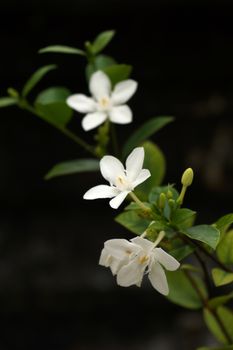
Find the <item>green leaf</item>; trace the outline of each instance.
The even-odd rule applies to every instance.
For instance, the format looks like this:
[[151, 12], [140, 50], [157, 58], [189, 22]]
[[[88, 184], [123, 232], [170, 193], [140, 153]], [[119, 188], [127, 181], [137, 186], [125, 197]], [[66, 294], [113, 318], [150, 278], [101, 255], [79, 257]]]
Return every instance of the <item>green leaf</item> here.
[[75, 54], [85, 56], [86, 54], [84, 51], [77, 48], [67, 46], [63, 45], [51, 45], [53, 46], [48, 46], [43, 48], [38, 51], [38, 53], [42, 54], [43, 53], [56, 53], [71, 54]]
[[[204, 310], [204, 319], [208, 328], [218, 340], [224, 344], [227, 344], [228, 342], [224, 333], [223, 332], [221, 327], [217, 321], [215, 316], [212, 311], [206, 308]], [[221, 306], [216, 309], [216, 314], [218, 318], [219, 318], [227, 332], [233, 341], [233, 326], [232, 328], [233, 320], [233, 315], [231, 311], [227, 308], [223, 306]]]
[[6, 107], [17, 104], [18, 101], [19, 100], [13, 97], [1, 97], [0, 100], [0, 108]]
[[94, 62], [92, 63], [88, 63], [86, 67], [86, 75], [87, 81], [89, 81], [92, 74], [96, 71], [105, 69], [105, 68], [116, 64], [116, 62], [112, 57], [105, 55], [99, 55], [94, 58]]
[[65, 103], [68, 96], [70, 96], [70, 91], [63, 87], [51, 87], [41, 92], [37, 97], [35, 101], [35, 107], [40, 117], [50, 123], [57, 126], [61, 127], [65, 127], [71, 118], [73, 113], [69, 106]]
[[53, 70], [58, 67], [55, 65], [48, 65], [40, 68], [31, 76], [24, 86], [22, 92], [22, 96], [25, 97], [29, 94], [29, 93], [34, 87], [49, 71]]
[[48, 180], [55, 177], [64, 175], [68, 175], [77, 173], [86, 172], [91, 172], [98, 171], [99, 169], [99, 161], [95, 159], [77, 159], [79, 160], [75, 160], [64, 162], [57, 164], [46, 174], [45, 179]]
[[225, 215], [219, 219], [218, 219], [216, 223], [215, 223], [217, 228], [218, 228], [222, 235], [222, 233], [223, 233], [228, 229], [231, 224], [233, 224], [233, 213], [231, 213], [226, 215]]
[[115, 34], [115, 31], [113, 30], [108, 30], [110, 31], [105, 31], [101, 33], [96, 37], [94, 41], [91, 45], [91, 52], [94, 54], [96, 54], [103, 50], [109, 43], [112, 39]]
[[225, 233], [224, 237], [222, 239], [218, 245], [217, 248], [216, 252], [219, 259], [222, 263], [229, 265], [233, 264], [233, 230], [230, 231]]
[[158, 146], [153, 143], [149, 141], [146, 142], [141, 145], [144, 147], [145, 155], [144, 163], [143, 167], [146, 169], [149, 169], [151, 173], [151, 177], [150, 177], [143, 183], [136, 188], [135, 192], [138, 197], [142, 200], [147, 200], [150, 193], [153, 187], [160, 184], [162, 182], [165, 172], [166, 165], [165, 158], [162, 152], [158, 147]]
[[129, 137], [125, 144], [123, 148], [123, 157], [125, 157], [136, 147], [140, 145], [143, 141], [147, 139], [151, 136], [156, 132], [174, 120], [174, 118], [170, 116], [165, 116], [161, 117], [157, 117], [150, 119], [146, 122], [133, 133], [131, 137]]
[[151, 191], [149, 195], [149, 202], [153, 204], [155, 204], [159, 198], [160, 194], [163, 193], [167, 194], [168, 191], [172, 191], [171, 192], [173, 196], [173, 199], [176, 200], [178, 198], [179, 194], [175, 188], [174, 189], [173, 185], [168, 185], [166, 186], [160, 186], [154, 187]]
[[172, 213], [171, 220], [172, 224], [178, 227], [179, 230], [186, 229], [192, 226], [194, 222], [196, 214], [196, 212], [186, 208], [180, 208], [182, 209], [177, 209]]
[[149, 225], [151, 221], [152, 220], [147, 219], [140, 215], [140, 211], [136, 212], [136, 211], [129, 210], [131, 211], [126, 211], [118, 215], [115, 219], [116, 223], [117, 222], [132, 232], [137, 234], [141, 234], [146, 230]]
[[199, 226], [194, 226], [182, 231], [182, 232], [190, 238], [196, 240], [200, 241], [207, 244], [208, 245], [212, 248], [215, 249], [219, 241], [220, 233], [217, 229], [212, 226], [208, 225], [197, 225]]
[[[180, 270], [175, 271], [166, 271], [167, 278], [169, 287], [169, 292], [168, 299], [174, 303], [189, 309], [198, 309], [202, 307], [202, 301], [189, 280], [186, 275], [184, 271]], [[198, 284], [198, 285], [206, 296], [206, 292], [202, 280], [196, 276], [192, 276]]]
[[179, 261], [181, 261], [188, 256], [194, 251], [194, 248], [188, 245], [184, 245], [184, 246], [177, 248], [173, 249], [168, 253], [170, 254], [176, 259]]
[[213, 298], [208, 301], [209, 306], [213, 309], [215, 309], [220, 306], [227, 303], [228, 302], [233, 298], [233, 292], [230, 293], [226, 295], [223, 295], [216, 297]]
[[233, 282], [233, 273], [229, 272], [227, 272], [219, 268], [215, 268], [213, 269], [212, 270], [212, 275], [214, 282], [216, 286], [222, 286]]
[[113, 65], [105, 67], [107, 68], [102, 69], [108, 76], [110, 78], [112, 85], [113, 86], [119, 82], [120, 82], [129, 78], [130, 75], [132, 70], [132, 66], [131, 65], [121, 64], [115, 64]]

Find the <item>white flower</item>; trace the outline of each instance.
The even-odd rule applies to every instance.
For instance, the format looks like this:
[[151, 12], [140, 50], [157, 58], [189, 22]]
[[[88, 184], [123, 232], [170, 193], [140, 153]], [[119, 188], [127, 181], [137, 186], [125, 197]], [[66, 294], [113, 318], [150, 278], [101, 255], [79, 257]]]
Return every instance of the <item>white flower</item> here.
[[142, 169], [143, 165], [144, 157], [144, 151], [143, 147], [136, 147], [131, 153], [128, 157], [126, 161], [126, 170], [122, 163], [116, 158], [112, 156], [105, 156], [101, 159], [100, 164], [100, 170], [103, 177], [108, 181], [109, 181], [110, 185], [99, 185], [94, 187], [87, 191], [84, 195], [84, 199], [92, 200], [99, 198], [113, 198], [110, 202], [110, 206], [115, 209], [117, 209], [129, 193], [134, 190], [134, 188], [143, 182], [149, 177], [151, 176], [149, 169]]
[[105, 246], [102, 251], [99, 264], [111, 268], [113, 275], [117, 274], [117, 284], [121, 286], [126, 287], [133, 285], [141, 286], [142, 280], [145, 273], [148, 273], [148, 277], [153, 287], [159, 292], [164, 295], [168, 295], [169, 291], [166, 275], [164, 269], [171, 271], [177, 270], [181, 264], [177, 260], [162, 249], [156, 247], [165, 234], [163, 232], [155, 243], [141, 237], [132, 238], [130, 243], [123, 239], [115, 239], [105, 242]]
[[130, 99], [137, 89], [137, 82], [133, 80], [125, 80], [115, 85], [114, 89], [111, 93], [111, 82], [107, 75], [101, 71], [97, 71], [90, 77], [89, 89], [93, 97], [88, 97], [83, 94], [75, 94], [68, 97], [67, 102], [68, 105], [75, 110], [82, 113], [87, 113], [82, 122], [83, 129], [87, 131], [97, 127], [101, 124], [108, 118], [111, 122], [119, 124], [129, 124], [132, 120], [132, 111], [125, 103]]

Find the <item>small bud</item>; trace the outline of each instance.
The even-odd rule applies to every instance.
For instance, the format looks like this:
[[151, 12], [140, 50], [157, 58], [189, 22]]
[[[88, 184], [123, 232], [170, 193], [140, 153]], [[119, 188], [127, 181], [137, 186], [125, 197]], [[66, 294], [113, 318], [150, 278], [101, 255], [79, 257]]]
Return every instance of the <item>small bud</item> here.
[[173, 194], [171, 190], [168, 190], [167, 193], [167, 198], [169, 199], [173, 198]]
[[165, 193], [161, 193], [159, 199], [159, 207], [160, 209], [164, 209], [166, 202], [166, 197]]
[[171, 209], [173, 209], [175, 205], [175, 200], [174, 199], [170, 199], [169, 198], [168, 203]]
[[186, 187], [190, 186], [192, 184], [193, 180], [193, 176], [194, 176], [192, 168], [189, 168], [185, 170], [182, 176], [181, 181], [182, 185]]

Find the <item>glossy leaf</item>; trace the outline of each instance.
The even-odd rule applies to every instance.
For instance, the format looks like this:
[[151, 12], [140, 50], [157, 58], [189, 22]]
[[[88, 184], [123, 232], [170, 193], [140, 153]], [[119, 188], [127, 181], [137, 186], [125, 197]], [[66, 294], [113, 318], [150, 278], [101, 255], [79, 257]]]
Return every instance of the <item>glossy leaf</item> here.
[[225, 232], [229, 227], [229, 226], [233, 224], [233, 213], [232, 213], [225, 215], [219, 219], [218, 219], [216, 223], [215, 223], [217, 228], [220, 230], [221, 234]]
[[233, 264], [233, 230], [230, 231], [225, 233], [225, 234], [219, 244], [218, 244], [216, 252], [219, 259], [222, 263], [229, 265]]
[[63, 45], [50, 45], [52, 46], [48, 46], [41, 49], [39, 51], [40, 54], [45, 53], [56, 53], [69, 54], [73, 54], [85, 56], [86, 54], [84, 51], [77, 48]]
[[131, 137], [129, 137], [125, 144], [123, 148], [123, 157], [125, 157], [136, 147], [140, 145], [143, 141], [147, 139], [166, 125], [173, 121], [174, 119], [173, 117], [169, 116], [165, 116], [161, 117], [157, 117], [150, 119], [146, 122], [133, 133]]
[[230, 293], [226, 295], [223, 295], [216, 297], [213, 298], [208, 301], [209, 306], [214, 309], [220, 306], [225, 304], [231, 300], [232, 298], [233, 300], [233, 292]]
[[219, 230], [218, 230], [212, 226], [208, 225], [197, 225], [199, 226], [194, 226], [182, 231], [183, 233], [192, 239], [200, 241], [207, 244], [208, 245], [212, 248], [215, 249], [219, 241], [220, 234]]
[[48, 65], [40, 68], [31, 76], [24, 86], [22, 92], [22, 96], [25, 97], [29, 94], [29, 93], [40, 80], [49, 72], [57, 67], [56, 65]]
[[194, 222], [196, 214], [196, 212], [186, 208], [180, 208], [182, 209], [177, 209], [172, 213], [171, 220], [172, 224], [179, 228], [180, 230], [188, 228], [192, 226]]
[[[223, 332], [221, 327], [217, 321], [216, 318], [213, 313], [209, 309], [205, 308], [204, 311], [204, 319], [208, 328], [218, 340], [224, 344], [228, 344], [228, 340]], [[223, 306], [219, 306], [215, 311], [220, 320], [223, 324], [228, 334], [232, 341], [233, 341], [233, 326], [232, 328], [233, 320], [233, 315], [231, 311], [227, 308]]]
[[[180, 270], [175, 271], [166, 271], [167, 278], [169, 287], [169, 292], [168, 299], [174, 303], [189, 309], [200, 309], [202, 306], [202, 301], [189, 280], [184, 271]], [[193, 274], [193, 277], [202, 291], [204, 296], [206, 293], [202, 280]]]
[[141, 145], [144, 147], [145, 155], [144, 163], [143, 167], [146, 169], [149, 169], [151, 173], [151, 177], [148, 178], [145, 182], [138, 186], [135, 190], [136, 195], [142, 200], [147, 200], [150, 193], [153, 187], [160, 184], [162, 181], [164, 177], [166, 167], [166, 163], [164, 155], [158, 147], [158, 146], [153, 143], [149, 141], [146, 142]]
[[66, 100], [70, 93], [68, 89], [61, 87], [52, 87], [41, 92], [37, 97], [35, 103], [35, 107], [40, 117], [45, 120], [54, 125], [61, 127], [65, 127], [71, 118], [73, 113], [69, 106], [66, 104]]
[[170, 254], [179, 261], [181, 261], [188, 256], [193, 253], [194, 249], [194, 248], [188, 245], [183, 245], [183, 246], [173, 249], [170, 252], [169, 250], [169, 254]]
[[121, 64], [114, 64], [112, 65], [102, 69], [108, 76], [110, 79], [113, 87], [117, 83], [127, 79], [130, 77], [132, 71], [132, 67], [131, 65]]
[[94, 41], [91, 45], [90, 47], [93, 54], [96, 54], [103, 50], [109, 43], [112, 39], [115, 34], [115, 31], [113, 30], [108, 30], [110, 31], [105, 31], [101, 33], [96, 37]]
[[57, 164], [46, 174], [45, 179], [47, 180], [58, 176], [69, 175], [77, 173], [86, 172], [91, 172], [98, 171], [99, 169], [99, 161], [95, 159], [79, 159], [75, 160], [64, 162]]
[[139, 210], [138, 212], [130, 210], [131, 211], [126, 211], [118, 215], [115, 219], [116, 223], [117, 222], [132, 232], [137, 234], [141, 234], [146, 230], [149, 225], [151, 221], [151, 220], [145, 218], [141, 216]]
[[93, 73], [98, 70], [102, 70], [105, 69], [105, 68], [116, 64], [116, 62], [112, 57], [105, 55], [99, 55], [95, 57], [93, 63], [88, 63], [86, 67], [86, 74], [87, 80], [88, 82], [90, 78]]
[[17, 104], [18, 100], [16, 98], [12, 97], [1, 97], [0, 100], [0, 108], [6, 107]]
[[[222, 286], [233, 282], [233, 273], [229, 272], [227, 272], [219, 268], [215, 268], [213, 269], [212, 270], [212, 275], [214, 282], [216, 286]], [[232, 247], [231, 248], [232, 250]]]

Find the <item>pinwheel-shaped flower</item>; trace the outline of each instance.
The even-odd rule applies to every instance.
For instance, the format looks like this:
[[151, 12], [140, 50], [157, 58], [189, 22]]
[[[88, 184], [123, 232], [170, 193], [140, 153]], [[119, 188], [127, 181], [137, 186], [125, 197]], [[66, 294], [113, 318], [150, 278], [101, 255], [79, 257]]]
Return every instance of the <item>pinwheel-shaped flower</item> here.
[[103, 157], [100, 161], [100, 170], [103, 177], [108, 181], [109, 181], [110, 185], [99, 185], [94, 187], [87, 191], [84, 195], [84, 199], [92, 200], [99, 198], [113, 198], [109, 203], [112, 208], [117, 209], [124, 200], [128, 194], [134, 190], [134, 188], [143, 182], [149, 177], [151, 176], [149, 169], [142, 169], [143, 165], [144, 157], [144, 147], [136, 147], [131, 153], [128, 157], [126, 161], [126, 168], [125, 170], [123, 164], [116, 158], [108, 155]]
[[75, 94], [68, 97], [67, 102], [68, 105], [75, 110], [82, 113], [87, 113], [82, 122], [83, 129], [87, 131], [97, 127], [109, 118], [112, 123], [123, 124], [129, 124], [132, 120], [132, 111], [125, 103], [130, 99], [137, 89], [137, 82], [129, 79], [116, 84], [113, 91], [111, 93], [111, 82], [107, 75], [101, 71], [97, 71], [90, 77], [89, 89], [93, 97], [89, 97], [83, 94]]
[[148, 273], [148, 277], [153, 287], [159, 292], [164, 295], [168, 295], [169, 291], [166, 275], [164, 269], [171, 271], [177, 270], [181, 264], [177, 260], [162, 249], [156, 247], [165, 234], [163, 232], [155, 243], [141, 237], [132, 238], [130, 243], [129, 241], [122, 239], [114, 239], [106, 241], [104, 248], [102, 251], [99, 264], [103, 266], [110, 267], [113, 275], [117, 274], [117, 284], [121, 286], [126, 287], [133, 285], [141, 286], [142, 281], [144, 274]]

